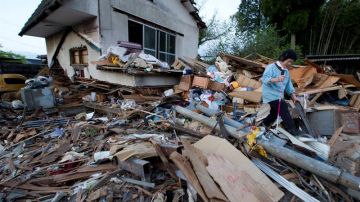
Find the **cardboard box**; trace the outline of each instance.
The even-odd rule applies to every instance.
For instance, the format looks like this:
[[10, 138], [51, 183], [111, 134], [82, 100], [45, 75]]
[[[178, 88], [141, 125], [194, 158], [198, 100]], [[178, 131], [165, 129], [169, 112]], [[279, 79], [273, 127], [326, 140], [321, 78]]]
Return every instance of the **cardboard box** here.
[[256, 91], [234, 91], [228, 94], [232, 97], [234, 97], [241, 98], [248, 101], [252, 102], [259, 103], [261, 102], [262, 94], [262, 92]]
[[184, 75], [186, 76], [182, 76], [180, 81], [178, 89], [181, 90], [185, 91], [189, 91], [192, 85], [193, 77], [194, 76], [188, 75]]
[[344, 127], [343, 130], [344, 133], [357, 134], [359, 134], [360, 133], [359, 128], [359, 116], [358, 112], [352, 111], [348, 111], [346, 112], [342, 112], [341, 115], [341, 120]]
[[209, 84], [210, 79], [206, 77], [204, 77], [194, 76], [194, 77], [192, 85], [194, 87], [199, 87], [205, 89], [207, 89]]
[[252, 79], [251, 79], [241, 74], [238, 74], [237, 77], [236, 81], [238, 82], [241, 87], [250, 87], [254, 89], [256, 89], [260, 88], [262, 84], [260, 84], [262, 83], [256, 80]]
[[221, 91], [225, 90], [226, 87], [225, 84], [214, 81], [212, 81], [210, 80], [208, 85], [208, 89], [216, 91]]

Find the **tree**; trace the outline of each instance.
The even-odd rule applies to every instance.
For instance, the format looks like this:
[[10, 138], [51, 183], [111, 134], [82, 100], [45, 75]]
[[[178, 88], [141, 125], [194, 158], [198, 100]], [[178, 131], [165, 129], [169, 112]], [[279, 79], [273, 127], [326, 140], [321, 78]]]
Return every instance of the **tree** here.
[[312, 28], [313, 33], [310, 38], [310, 54], [330, 54], [353, 53], [360, 53], [360, 43], [359, 38], [360, 32], [360, 28], [357, 23], [360, 21], [360, 17], [358, 13], [360, 12], [360, 0], [333, 0], [325, 3], [325, 5], [321, 8], [319, 16], [317, 21]]
[[[0, 50], [0, 57], [2, 60], [11, 59], [15, 59], [21, 62], [21, 63], [25, 63], [26, 59], [25, 56], [20, 55], [18, 54], [14, 54], [16, 53], [6, 51]], [[0, 43], [0, 48], [1, 50], [2, 46]]]
[[324, 4], [324, 0], [263, 0], [261, 5], [261, 9], [263, 13], [268, 19], [270, 24], [274, 25], [280, 32], [281, 35], [291, 35], [291, 45], [293, 49], [295, 45], [296, 34], [306, 30], [312, 22], [310, 20], [313, 15], [319, 10], [320, 6]]
[[265, 19], [261, 11], [261, 0], [242, 0], [240, 4], [237, 12], [233, 17], [237, 24], [236, 28], [238, 33], [244, 33], [249, 37], [254, 36], [254, 34], [258, 32], [263, 28], [265, 27], [266, 23]]

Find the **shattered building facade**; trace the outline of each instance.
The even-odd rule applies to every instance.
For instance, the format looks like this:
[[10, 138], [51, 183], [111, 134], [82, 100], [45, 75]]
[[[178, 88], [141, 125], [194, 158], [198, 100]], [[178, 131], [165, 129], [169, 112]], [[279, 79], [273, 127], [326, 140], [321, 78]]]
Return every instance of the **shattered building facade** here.
[[205, 24], [199, 16], [192, 0], [136, 0], [130, 1], [120, 0], [43, 0], [33, 14], [28, 20], [19, 34], [21, 36], [26, 35], [46, 38], [46, 42], [48, 61], [50, 67], [57, 61], [71, 79], [75, 75], [85, 78], [91, 78], [112, 83], [133, 86], [163, 86], [174, 85], [177, 81], [173, 75], [149, 75], [145, 77], [141, 75], [132, 75], [100, 69], [91, 61], [96, 61], [110, 47], [116, 45], [118, 41], [132, 42], [142, 45], [144, 52], [170, 64], [178, 57], [196, 58], [197, 54], [199, 29], [204, 28]]

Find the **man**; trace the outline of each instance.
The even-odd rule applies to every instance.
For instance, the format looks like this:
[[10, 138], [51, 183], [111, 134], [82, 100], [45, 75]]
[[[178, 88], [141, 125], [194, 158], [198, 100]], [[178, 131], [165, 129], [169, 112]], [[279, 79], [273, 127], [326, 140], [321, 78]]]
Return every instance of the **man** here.
[[283, 121], [284, 126], [287, 131], [295, 135], [299, 134], [297, 129], [292, 118], [288, 109], [288, 105], [284, 100], [284, 92], [291, 96], [292, 100], [295, 102], [299, 101], [296, 95], [290, 76], [288, 69], [293, 65], [297, 58], [296, 53], [290, 49], [283, 52], [279, 58], [280, 60], [267, 66], [264, 72], [262, 79], [262, 93], [263, 103], [267, 103], [271, 106], [270, 114], [264, 119], [263, 124], [268, 128], [277, 118], [278, 114], [278, 110], [280, 110], [279, 113]]

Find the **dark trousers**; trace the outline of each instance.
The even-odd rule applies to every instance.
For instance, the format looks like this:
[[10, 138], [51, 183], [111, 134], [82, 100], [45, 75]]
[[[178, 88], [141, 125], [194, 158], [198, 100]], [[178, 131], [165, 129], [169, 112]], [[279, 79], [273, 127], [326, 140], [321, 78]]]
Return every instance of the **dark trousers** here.
[[[280, 107], [280, 114], [279, 114], [283, 121], [282, 123], [287, 131], [294, 131], [295, 129], [295, 124], [289, 112], [287, 103], [283, 100], [281, 100]], [[269, 102], [270, 108], [271, 108], [270, 113], [264, 120], [263, 122], [266, 127], [268, 127], [277, 119], [278, 107], [279, 100], [274, 100], [276, 101]]]

